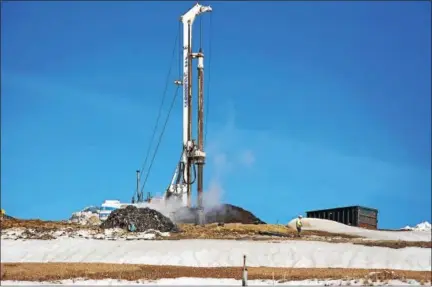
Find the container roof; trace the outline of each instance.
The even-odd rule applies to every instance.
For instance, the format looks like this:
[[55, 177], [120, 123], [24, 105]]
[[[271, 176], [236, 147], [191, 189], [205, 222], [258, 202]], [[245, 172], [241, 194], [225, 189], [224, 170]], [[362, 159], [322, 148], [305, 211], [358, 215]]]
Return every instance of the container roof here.
[[368, 210], [370, 210], [378, 212], [378, 210], [374, 208], [373, 208], [357, 205], [353, 206], [338, 207], [325, 209], [316, 210], [306, 211], [306, 213], [314, 212], [331, 211], [342, 209], [360, 208]]

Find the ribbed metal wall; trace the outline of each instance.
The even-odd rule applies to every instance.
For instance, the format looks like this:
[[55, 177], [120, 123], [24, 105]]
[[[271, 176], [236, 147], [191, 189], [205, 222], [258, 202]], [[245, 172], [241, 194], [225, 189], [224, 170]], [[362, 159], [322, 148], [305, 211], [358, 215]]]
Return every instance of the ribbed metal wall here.
[[336, 221], [344, 224], [353, 226], [357, 226], [370, 229], [378, 229], [378, 210], [371, 208], [359, 206], [351, 206], [347, 207], [343, 207], [323, 210], [307, 211], [307, 218], [315, 218], [326, 219]]

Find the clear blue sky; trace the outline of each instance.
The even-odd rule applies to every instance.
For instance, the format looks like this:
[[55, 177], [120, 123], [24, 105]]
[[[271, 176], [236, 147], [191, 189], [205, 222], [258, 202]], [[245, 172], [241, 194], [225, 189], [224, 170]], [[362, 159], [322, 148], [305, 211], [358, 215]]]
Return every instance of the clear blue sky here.
[[[242, 206], [268, 222], [284, 222], [307, 210], [356, 204], [379, 208], [380, 227], [394, 228], [431, 219], [431, 4], [427, 2], [213, 2], [213, 16], [205, 15], [202, 24], [205, 31], [211, 30], [211, 43], [204, 33], [204, 52], [211, 50], [211, 63], [206, 62], [206, 75], [211, 74], [207, 145], [209, 157], [206, 171], [205, 188], [212, 182], [223, 189], [223, 201]], [[86, 206], [99, 204], [106, 199], [130, 200], [134, 189], [135, 171], [143, 162], [165, 84], [180, 15], [191, 7], [195, 2], [30, 2], [3, 2], [1, 14], [1, 205], [10, 215], [26, 218], [62, 219]], [[152, 193], [162, 192], [170, 180], [181, 150], [181, 97], [178, 97], [146, 187]], [[170, 81], [176, 79], [178, 64], [174, 63]], [[167, 97], [171, 98], [175, 86], [170, 85]], [[170, 106], [167, 100], [163, 117]]]

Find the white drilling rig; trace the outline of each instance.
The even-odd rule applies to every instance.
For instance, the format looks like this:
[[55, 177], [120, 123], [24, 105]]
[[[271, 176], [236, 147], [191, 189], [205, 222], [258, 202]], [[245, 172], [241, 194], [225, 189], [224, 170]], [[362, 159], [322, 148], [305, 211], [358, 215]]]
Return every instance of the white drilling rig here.
[[[183, 79], [174, 81], [176, 85], [182, 85], [183, 95], [182, 106], [183, 104], [183, 149], [181, 159], [175, 171], [170, 185], [165, 194], [165, 200], [174, 196], [181, 200], [183, 206], [191, 207], [191, 200], [192, 186], [197, 180], [197, 206], [199, 214], [199, 220], [202, 224], [203, 218], [203, 206], [202, 202], [203, 184], [203, 167], [205, 163], [206, 155], [204, 151], [204, 111], [204, 54], [201, 48], [196, 54], [192, 49], [192, 29], [195, 19], [200, 15], [213, 10], [210, 6], [203, 6], [198, 3], [193, 7], [181, 16], [180, 20], [183, 25]], [[193, 74], [192, 69], [192, 60], [197, 60], [198, 101], [197, 110], [197, 141], [193, 139], [192, 126], [192, 78]]]
[[[203, 200], [202, 196], [203, 190], [203, 168], [205, 163], [206, 155], [204, 151], [204, 54], [201, 46], [198, 52], [194, 53], [192, 49], [192, 29], [194, 22], [199, 15], [212, 11], [212, 7], [202, 5], [197, 3], [188, 11], [179, 18], [183, 27], [182, 31], [183, 37], [183, 53], [180, 65], [183, 64], [182, 78], [173, 82], [177, 87], [176, 94], [180, 86], [182, 86], [183, 95], [182, 99], [183, 113], [183, 138], [181, 158], [176, 168], [170, 184], [163, 196], [162, 200], [166, 202], [173, 200], [180, 202], [181, 206], [191, 208], [192, 185], [196, 182], [197, 188], [197, 203], [196, 208], [198, 212], [197, 222], [201, 224], [204, 223]], [[197, 140], [193, 139], [192, 118], [192, 102], [193, 72], [192, 68], [193, 64], [193, 60], [197, 60]], [[147, 156], [142, 170], [137, 170], [136, 185], [136, 190], [132, 199], [132, 204], [157, 201], [157, 198], [151, 199], [149, 192], [146, 200], [144, 196], [143, 190], [150, 171], [150, 166], [143, 184], [140, 190], [140, 176], [144, 169], [147, 158]]]

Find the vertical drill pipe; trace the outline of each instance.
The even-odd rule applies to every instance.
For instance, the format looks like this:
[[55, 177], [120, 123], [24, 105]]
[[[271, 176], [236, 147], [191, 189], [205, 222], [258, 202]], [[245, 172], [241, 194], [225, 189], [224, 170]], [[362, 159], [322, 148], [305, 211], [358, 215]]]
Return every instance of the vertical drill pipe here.
[[182, 181], [181, 183], [186, 185], [186, 190], [181, 189], [176, 191], [180, 197], [183, 206], [187, 206], [187, 183], [189, 180], [186, 173], [187, 163], [188, 163], [187, 144], [189, 140], [188, 135], [189, 135], [188, 128], [188, 118], [190, 107], [188, 106], [189, 74], [189, 48], [191, 36], [190, 27], [189, 23], [184, 21], [183, 26], [183, 78], [182, 80], [183, 86], [183, 148], [182, 158], [181, 160], [182, 164], [179, 164], [178, 171], [181, 176]]
[[[200, 49], [200, 55], [198, 59], [198, 148], [200, 151], [204, 151], [203, 147], [204, 147], [203, 139], [204, 139], [203, 133], [204, 125], [204, 97], [203, 93], [204, 89], [204, 68], [203, 66], [204, 58]], [[203, 163], [198, 163], [197, 186], [197, 205], [199, 209], [203, 209]]]
[[[192, 27], [191, 23], [188, 23], [188, 34], [189, 32], [188, 39], [189, 44], [188, 47], [188, 63], [189, 61], [188, 70], [188, 84], [189, 82], [188, 91], [188, 104], [189, 108], [188, 113], [188, 143], [192, 138], [192, 46], [191, 48], [192, 44], [191, 38], [192, 34]], [[187, 169], [187, 177], [188, 181], [187, 186], [187, 206], [191, 208], [191, 183], [190, 185], [191, 179], [191, 162], [189, 158], [188, 158], [186, 167]]]

